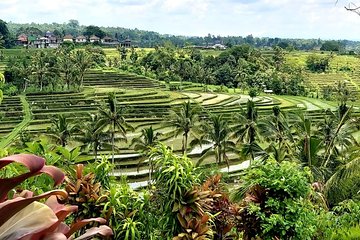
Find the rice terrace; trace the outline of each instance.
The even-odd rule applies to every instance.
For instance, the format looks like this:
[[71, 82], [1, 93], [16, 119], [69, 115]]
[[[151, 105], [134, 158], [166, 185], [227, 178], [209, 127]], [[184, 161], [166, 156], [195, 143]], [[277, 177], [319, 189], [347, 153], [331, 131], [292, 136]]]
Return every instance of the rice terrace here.
[[[279, 12], [297, 6], [304, 19], [307, 11], [335, 22], [332, 16], [322, 16], [327, 12], [342, 14], [346, 23], [360, 21], [357, 5], [338, 2], [330, 6], [307, 2], [294, 1], [294, 6], [281, 6], [277, 3], [265, 10], [263, 0], [252, 3], [234, 3], [235, 10], [231, 12], [230, 1], [226, 0], [216, 8], [210, 0], [204, 9], [194, 2], [182, 8], [174, 3], [153, 3], [145, 6], [173, 20], [171, 27], [163, 18], [161, 25], [174, 32], [186, 29], [187, 34], [161, 34], [156, 32], [115, 26], [105, 21], [105, 15], [97, 15], [97, 25], [84, 17], [85, 26], [76, 20], [48, 23], [26, 23], [10, 15], [1, 15], [0, 26], [0, 196], [0, 239], [154, 239], [193, 240], [312, 239], [360, 239], [360, 41], [340, 30], [354, 27], [339, 23], [326, 32], [327, 24], [317, 25], [315, 17], [307, 16], [319, 31], [314, 33], [309, 23], [292, 21], [304, 37], [288, 28]], [[275, 26], [269, 36], [277, 35], [286, 37], [268, 37], [260, 23], [251, 26], [260, 34], [242, 36], [234, 27], [232, 36], [225, 31], [218, 35], [195, 34], [194, 29], [198, 22], [183, 18], [185, 27], [176, 23], [172, 10], [194, 17], [190, 5], [203, 17], [201, 11], [212, 9], [218, 20], [229, 23], [225, 15], [216, 11], [228, 9], [230, 16], [241, 18], [253, 12], [252, 8], [257, 7], [264, 16], [280, 18], [281, 24]], [[116, 3], [95, 3], [99, 9], [105, 5], [124, 14], [124, 22], [139, 21], [116, 7], [128, 2]], [[47, 10], [70, 10], [69, 6], [80, 6], [78, 0], [68, 6], [64, 3], [63, 9], [57, 6]], [[92, 14], [101, 14], [89, 3], [80, 3]], [[0, 3], [0, 8], [9, 9], [13, 5], [9, 3]], [[216, 21], [211, 25], [208, 29], [217, 29]], [[128, 5], [130, 12], [138, 8]]]

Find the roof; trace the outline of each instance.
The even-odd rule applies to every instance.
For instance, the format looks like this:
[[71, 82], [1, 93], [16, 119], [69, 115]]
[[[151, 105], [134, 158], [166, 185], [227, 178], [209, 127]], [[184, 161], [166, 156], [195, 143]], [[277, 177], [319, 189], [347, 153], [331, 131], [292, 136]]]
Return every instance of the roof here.
[[86, 37], [82, 35], [81, 35], [77, 37], [75, 38], [77, 39], [86, 39]]
[[45, 34], [45, 36], [49, 37], [54, 35], [53, 32], [49, 31], [48, 30]]
[[99, 40], [100, 38], [94, 35], [93, 34], [90, 38], [90, 40]]
[[26, 36], [28, 35], [22, 34], [18, 36], [18, 40], [21, 41], [27, 41], [28, 37]]
[[108, 36], [106, 36], [102, 39], [107, 40], [112, 40], [112, 38]]
[[67, 35], [65, 35], [63, 39], [73, 39], [73, 36], [69, 34]]

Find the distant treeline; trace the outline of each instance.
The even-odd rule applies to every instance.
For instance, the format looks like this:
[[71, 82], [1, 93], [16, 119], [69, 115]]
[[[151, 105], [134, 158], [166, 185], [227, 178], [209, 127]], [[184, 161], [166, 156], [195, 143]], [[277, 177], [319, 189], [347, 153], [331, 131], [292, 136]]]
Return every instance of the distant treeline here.
[[[283, 48], [305, 50], [320, 49], [325, 42], [327, 41], [319, 39], [286, 39], [282, 38], [254, 37], [252, 35], [244, 36], [217, 36], [209, 34], [203, 37], [196, 37], [178, 36], [167, 34], [160, 34], [156, 32], [136, 29], [130, 29], [119, 27], [99, 27], [103, 32], [114, 39], [121, 41], [129, 38], [136, 46], [143, 47], [150, 47], [161, 46], [166, 42], [170, 42], [177, 47], [181, 47], [194, 45], [201, 46], [210, 46], [221, 43], [229, 47], [242, 44], [248, 44], [254, 47], [261, 48], [273, 47], [277, 45]], [[8, 29], [14, 38], [23, 33], [33, 35], [42, 35], [47, 31], [51, 31], [60, 36], [68, 34], [75, 36], [82, 35], [85, 33], [88, 26], [81, 25], [77, 20], [70, 20], [66, 23], [46, 23], [42, 24], [32, 23], [21, 24], [9, 22], [7, 24]], [[360, 42], [357, 41], [342, 40], [338, 41], [335, 41], [338, 45], [339, 50], [355, 50], [360, 46]]]

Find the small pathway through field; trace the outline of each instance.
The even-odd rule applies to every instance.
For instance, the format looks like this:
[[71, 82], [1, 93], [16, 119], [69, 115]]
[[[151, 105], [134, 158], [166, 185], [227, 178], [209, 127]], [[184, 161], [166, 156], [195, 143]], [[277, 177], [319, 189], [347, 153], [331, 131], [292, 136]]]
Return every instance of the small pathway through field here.
[[8, 146], [16, 137], [30, 122], [32, 117], [30, 107], [24, 95], [20, 95], [20, 99], [22, 104], [24, 117], [22, 122], [17, 125], [13, 130], [11, 133], [10, 133], [0, 141], [0, 148], [4, 148]]

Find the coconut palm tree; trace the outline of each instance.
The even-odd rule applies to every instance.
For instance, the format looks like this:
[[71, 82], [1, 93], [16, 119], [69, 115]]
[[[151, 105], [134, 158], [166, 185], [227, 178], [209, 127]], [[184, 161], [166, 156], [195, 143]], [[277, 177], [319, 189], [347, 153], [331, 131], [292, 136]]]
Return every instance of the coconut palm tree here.
[[[143, 162], [146, 158], [144, 157], [149, 154], [150, 150], [160, 143], [159, 138], [162, 134], [158, 132], [156, 133], [153, 129], [151, 125], [149, 128], [146, 128], [142, 129], [142, 131], [141, 136], [132, 139], [131, 146], [134, 145], [134, 149], [139, 152], [144, 156], [140, 159], [139, 164]], [[152, 158], [149, 158], [149, 180], [151, 184], [153, 167], [152, 161]]]
[[73, 56], [73, 62], [75, 62], [75, 68], [76, 68], [79, 75], [80, 85], [80, 87], [82, 87], [85, 73], [93, 64], [93, 60], [91, 59], [91, 55], [82, 50], [76, 50]]
[[74, 74], [72, 73], [76, 71], [75, 67], [77, 63], [71, 58], [70, 54], [64, 53], [65, 54], [61, 54], [58, 58], [58, 62], [60, 71], [62, 73], [64, 80], [65, 83], [67, 87], [67, 89], [70, 89], [70, 86], [74, 79]]
[[32, 63], [31, 67], [32, 71], [32, 74], [35, 78], [40, 88], [40, 91], [42, 91], [45, 83], [46, 82], [44, 81], [52, 75], [52, 71], [50, 67], [50, 63], [47, 61], [45, 52], [41, 51], [40, 51], [33, 55], [32, 59]]
[[119, 132], [120, 140], [127, 142], [126, 134], [127, 130], [134, 130], [126, 121], [124, 117], [125, 111], [125, 107], [117, 105], [116, 96], [114, 93], [109, 93], [107, 101], [107, 105], [104, 105], [99, 108], [99, 123], [98, 123], [101, 128], [106, 130], [110, 133], [112, 149], [112, 164], [114, 164], [114, 158], [115, 138], [115, 134]]
[[182, 133], [182, 154], [186, 153], [188, 142], [188, 140], [189, 134], [198, 122], [199, 118], [199, 114], [201, 110], [200, 106], [197, 104], [193, 104], [189, 101], [185, 101], [181, 106], [179, 112], [173, 111], [172, 110], [169, 117], [167, 120], [164, 125], [167, 126], [173, 127], [174, 129], [170, 134], [174, 135], [176, 137], [180, 134]]
[[30, 61], [30, 57], [27, 57], [26, 55], [23, 57], [19, 57], [15, 58], [15, 62], [14, 62], [12, 70], [13, 72], [19, 79], [23, 80], [23, 86], [20, 87], [22, 87], [24, 92], [25, 92], [30, 81], [29, 79], [29, 75], [30, 77], [32, 73], [32, 66]]
[[281, 110], [278, 106], [274, 106], [272, 109], [273, 114], [264, 119], [260, 120], [258, 124], [259, 131], [262, 137], [270, 144], [267, 150], [270, 152], [274, 153], [275, 158], [280, 161], [285, 159], [292, 154], [293, 145], [294, 141], [288, 121], [287, 117]]
[[324, 169], [322, 167], [322, 160], [323, 162], [322, 156], [318, 154], [323, 147], [321, 139], [318, 137], [315, 131], [315, 127], [312, 122], [310, 118], [306, 116], [302, 113], [296, 113], [294, 120], [295, 134], [294, 138], [297, 143], [296, 148], [297, 146], [297, 151], [298, 159], [305, 165], [312, 169], [316, 177], [323, 178], [324, 173]]
[[48, 136], [53, 139], [63, 147], [65, 147], [70, 139], [76, 131], [76, 125], [69, 122], [69, 121], [64, 115], [60, 114], [55, 118], [51, 119], [52, 124], [50, 128], [48, 128], [47, 133]]
[[[0, 72], [0, 85], [4, 84], [5, 80], [5, 79], [4, 75]], [[0, 90], [0, 104], [2, 102], [3, 98], [3, 93], [1, 89]]]
[[74, 138], [78, 141], [82, 143], [82, 145], [80, 146], [82, 150], [88, 149], [92, 149], [95, 160], [96, 162], [98, 154], [98, 151], [103, 145], [104, 147], [109, 146], [110, 148], [110, 144], [106, 144], [108, 143], [110, 138], [109, 137], [107, 133], [103, 132], [101, 127], [99, 124], [99, 115], [89, 114], [88, 120], [83, 124], [81, 126], [78, 133], [76, 134]]
[[159, 142], [159, 138], [162, 134], [158, 132], [156, 133], [153, 129], [151, 125], [150, 127], [142, 129], [141, 136], [134, 138], [133, 138], [130, 146], [134, 146], [134, 150], [141, 152], [143, 154], [147, 154], [147, 153], [151, 148], [156, 146]]
[[209, 120], [205, 122], [201, 125], [199, 130], [200, 134], [200, 137], [195, 139], [191, 142], [191, 146], [207, 144], [212, 144], [212, 146], [204, 150], [203, 151], [200, 158], [197, 163], [198, 167], [202, 163], [204, 159], [211, 155], [215, 155], [216, 162], [219, 164], [225, 161], [229, 167], [228, 158], [226, 154], [227, 151], [237, 152], [236, 148], [235, 143], [230, 140], [231, 132], [228, 122], [224, 119], [222, 115], [217, 115], [213, 114], [215, 115], [210, 115]]
[[261, 147], [259, 146], [257, 142], [260, 138], [257, 120], [258, 116], [257, 110], [253, 101], [249, 100], [246, 107], [247, 107], [245, 112], [241, 107], [240, 113], [236, 114], [234, 118], [235, 124], [232, 129], [233, 133], [232, 137], [236, 139], [236, 143], [239, 144], [239, 143], [243, 144], [243, 152], [245, 156], [250, 156], [250, 162], [255, 159], [256, 156], [261, 156], [265, 154]]
[[325, 167], [327, 167], [330, 162], [333, 151], [338, 152], [338, 150], [337, 146], [341, 145], [343, 147], [346, 145], [350, 146], [350, 143], [358, 145], [357, 144], [357, 143], [353, 137], [352, 138], [351, 132], [353, 132], [353, 122], [351, 116], [352, 111], [353, 107], [348, 107], [347, 108], [346, 103], [342, 103], [339, 107], [338, 112], [338, 118], [336, 127], [334, 132], [326, 148], [324, 156], [325, 156], [325, 161], [323, 165]]

